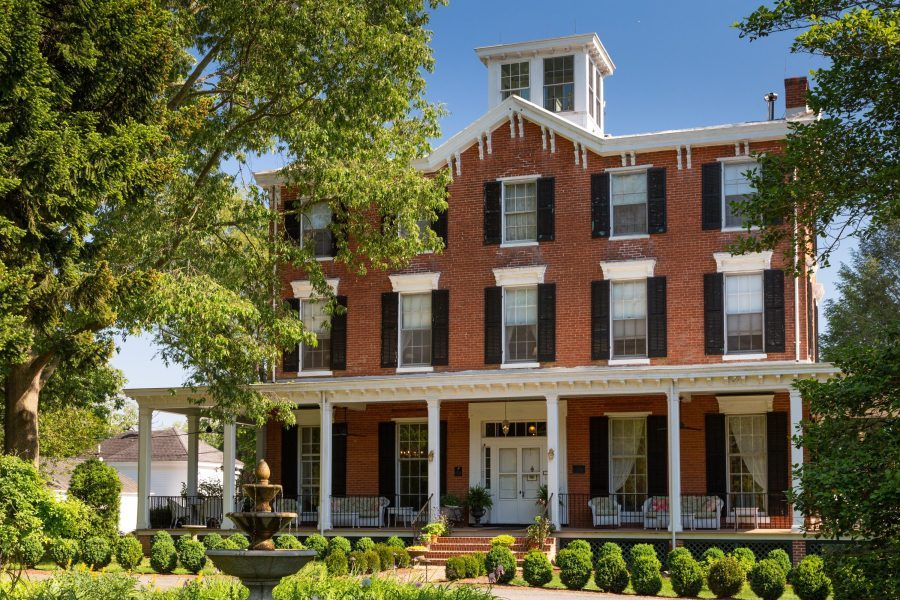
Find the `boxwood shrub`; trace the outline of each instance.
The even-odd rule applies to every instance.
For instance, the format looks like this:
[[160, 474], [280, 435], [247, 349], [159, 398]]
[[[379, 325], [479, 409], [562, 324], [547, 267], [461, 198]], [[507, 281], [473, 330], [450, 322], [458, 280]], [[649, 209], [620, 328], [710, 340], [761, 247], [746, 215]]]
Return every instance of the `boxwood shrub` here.
[[727, 556], [712, 563], [710, 567], [707, 582], [709, 588], [717, 598], [726, 598], [734, 595], [741, 591], [745, 578], [745, 574], [738, 560], [732, 556]]
[[714, 547], [710, 547], [701, 554], [700, 565], [705, 577], [707, 577], [711, 566], [717, 561], [725, 557], [724, 553], [720, 548]]
[[445, 567], [445, 572], [447, 580], [454, 581], [466, 578], [468, 574], [466, 561], [463, 555], [450, 557], [447, 561]]
[[364, 552], [375, 548], [375, 544], [373, 540], [369, 537], [361, 537], [356, 541], [355, 546], [356, 551], [362, 551]]
[[153, 535], [151, 542], [151, 546], [157, 543], [162, 542], [167, 542], [175, 546], [175, 541], [171, 534], [167, 531], [163, 530], [159, 530]]
[[347, 556], [341, 549], [336, 549], [329, 553], [325, 560], [326, 566], [330, 575], [334, 577], [340, 577], [348, 574], [348, 563]]
[[672, 571], [673, 561], [679, 557], [687, 556], [692, 558], [692, 555], [688, 549], [682, 546], [683, 547], [677, 547], [670, 551], [666, 558], [666, 570]]
[[295, 535], [285, 534], [276, 537], [274, 541], [276, 549], [293, 550], [298, 550], [305, 549], [303, 545]]
[[629, 576], [626, 564], [620, 550], [618, 553], [612, 551], [608, 551], [600, 556], [596, 563], [594, 579], [597, 586], [601, 591], [619, 594], [623, 592], [628, 585], [629, 581]]
[[328, 555], [328, 540], [320, 534], [312, 534], [306, 538], [304, 544], [307, 548], [317, 551], [318, 559], [322, 560]]
[[227, 539], [239, 550], [246, 550], [250, 547], [249, 540], [244, 535], [239, 533], [231, 534]]
[[763, 600], [776, 600], [781, 597], [785, 590], [786, 582], [786, 576], [782, 566], [773, 559], [763, 559], [756, 564], [751, 570], [748, 576], [748, 580], [752, 591]]
[[176, 568], [178, 559], [177, 551], [173, 543], [165, 541], [161, 541], [153, 544], [151, 548], [150, 561], [151, 568], [158, 573], [170, 573]]
[[486, 574], [485, 560], [485, 554], [477, 552], [465, 555], [466, 563], [466, 569], [467, 577], [471, 578], [483, 576]]
[[401, 548], [405, 549], [406, 545], [404, 541], [400, 537], [396, 536], [392, 536], [387, 539], [386, 544], [387, 545], [392, 547]]
[[96, 570], [101, 569], [109, 565], [112, 559], [112, 550], [109, 542], [106, 538], [96, 536], [85, 539], [81, 544], [80, 555], [81, 559], [84, 564]]
[[638, 595], [653, 596], [657, 595], [662, 588], [661, 565], [654, 551], [653, 555], [646, 553], [639, 554], [634, 558], [632, 568], [632, 586]]
[[45, 541], [43, 535], [38, 532], [32, 532], [21, 539], [17, 553], [22, 565], [27, 568], [32, 568], [39, 563], [45, 554]]
[[70, 567], [74, 564], [78, 557], [79, 546], [76, 540], [64, 538], [58, 538], [51, 541], [49, 546], [48, 553], [51, 560], [58, 566], [65, 569]]
[[551, 581], [553, 576], [553, 568], [549, 560], [542, 550], [532, 550], [526, 554], [523, 563], [523, 577], [528, 584], [535, 587], [542, 587]]
[[182, 566], [190, 572], [195, 574], [200, 572], [206, 564], [207, 558], [205, 554], [206, 548], [200, 541], [190, 539], [182, 543], [181, 547], [180, 558]]
[[[583, 589], [590, 579], [592, 571], [592, 557], [589, 545], [581, 540], [577, 540], [558, 552], [556, 560], [560, 571], [560, 580], [568, 589]], [[582, 542], [583, 546], [577, 543]]]
[[203, 537], [202, 541], [207, 550], [217, 549], [221, 548], [224, 540], [220, 534], [216, 533], [212, 533]]
[[490, 542], [492, 547], [499, 545], [509, 548], [515, 543], [515, 538], [512, 536], [504, 534], [493, 537]]
[[329, 554], [334, 552], [336, 549], [341, 551], [347, 556], [351, 551], [351, 545], [348, 539], [342, 536], [335, 536], [329, 540], [328, 549]]
[[689, 552], [672, 555], [671, 553], [668, 560], [670, 578], [673, 590], [680, 597], [696, 597], [700, 592], [703, 586], [703, 572], [698, 562], [693, 558]]
[[617, 544], [613, 542], [606, 542], [601, 545], [595, 556], [595, 561], [598, 561], [602, 558], [610, 554], [615, 554], [619, 556], [624, 558], [623, 553], [621, 547]]
[[787, 552], [779, 548], [771, 550], [767, 555], [766, 558], [773, 560], [780, 566], [785, 574], [786, 580], [790, 582], [790, 574], [793, 568], [792, 561]]
[[143, 558], [143, 550], [140, 541], [132, 535], [127, 535], [122, 537], [116, 542], [115, 555], [117, 563], [124, 569], [129, 571], [140, 565]]
[[831, 583], [824, 571], [824, 564], [822, 558], [818, 556], [812, 555], [804, 558], [795, 569], [792, 579], [794, 593], [802, 600], [826, 600], [831, 592]]
[[516, 576], [516, 561], [512, 552], [509, 548], [502, 546], [496, 546], [485, 556], [485, 567], [488, 575], [494, 574], [497, 582], [503, 584], [509, 583]]
[[738, 547], [731, 552], [731, 556], [738, 560], [746, 576], [755, 565], [756, 563], [756, 556], [751, 549], [744, 547]]
[[659, 559], [654, 548], [651, 544], [644, 543], [640, 543], [634, 545], [631, 549], [629, 555], [630, 563], [633, 565], [640, 556], [650, 556], [658, 561]]

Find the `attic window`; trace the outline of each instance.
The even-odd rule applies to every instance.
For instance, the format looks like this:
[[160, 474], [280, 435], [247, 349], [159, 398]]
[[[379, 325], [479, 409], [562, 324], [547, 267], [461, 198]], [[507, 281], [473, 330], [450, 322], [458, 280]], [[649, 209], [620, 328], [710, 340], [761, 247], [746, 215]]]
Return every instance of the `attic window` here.
[[530, 100], [529, 62], [519, 62], [501, 65], [501, 101], [506, 99], [512, 95], [516, 95], [524, 99]]
[[552, 112], [574, 111], [574, 55], [544, 58], [544, 108]]

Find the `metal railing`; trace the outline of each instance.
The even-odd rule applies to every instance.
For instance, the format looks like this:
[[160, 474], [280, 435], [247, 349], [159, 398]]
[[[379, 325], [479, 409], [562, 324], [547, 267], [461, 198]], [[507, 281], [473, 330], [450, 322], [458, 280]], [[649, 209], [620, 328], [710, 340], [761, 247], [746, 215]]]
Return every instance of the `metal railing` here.
[[411, 521], [410, 526], [413, 531], [416, 531], [431, 521], [431, 506], [433, 495], [429, 495], [422, 506], [419, 509]]
[[737, 529], [790, 529], [792, 524], [792, 508], [784, 492], [776, 493], [754, 493], [731, 493], [726, 496], [722, 526]]
[[[222, 496], [206, 496], [195, 495], [191, 496], [148, 496], [149, 523], [151, 528], [160, 529], [179, 528], [186, 525], [216, 528], [221, 525], [224, 514], [224, 505]], [[241, 509], [243, 496], [236, 496], [234, 505], [237, 511]]]
[[273, 500], [272, 505], [273, 510], [277, 512], [293, 512], [297, 514], [296, 518], [288, 524], [288, 529], [291, 530], [303, 527], [314, 527], [318, 524], [319, 518], [319, 497], [318, 493], [310, 492], [292, 496], [280, 496]]

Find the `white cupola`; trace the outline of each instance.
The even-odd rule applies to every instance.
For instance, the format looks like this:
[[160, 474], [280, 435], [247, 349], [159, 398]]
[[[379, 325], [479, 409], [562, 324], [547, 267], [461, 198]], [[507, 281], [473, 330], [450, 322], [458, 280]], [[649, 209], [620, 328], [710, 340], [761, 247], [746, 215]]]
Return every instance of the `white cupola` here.
[[495, 107], [509, 96], [515, 94], [596, 134], [602, 135], [604, 130], [604, 77], [613, 74], [615, 67], [597, 35], [593, 33], [476, 48], [475, 52], [488, 69], [488, 109]]

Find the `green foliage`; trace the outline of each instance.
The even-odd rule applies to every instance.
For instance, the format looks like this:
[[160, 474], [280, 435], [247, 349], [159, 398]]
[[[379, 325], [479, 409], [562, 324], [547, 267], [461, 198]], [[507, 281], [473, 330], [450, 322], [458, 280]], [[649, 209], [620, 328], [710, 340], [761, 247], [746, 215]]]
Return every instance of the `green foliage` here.
[[369, 573], [365, 552], [361, 551], [352, 551], [348, 557], [348, 570], [351, 575], [360, 575]]
[[[42, 391], [42, 406], [46, 400], [48, 407], [39, 413], [40, 449], [43, 457], [60, 459], [77, 457], [94, 448], [101, 442], [119, 433], [110, 422], [107, 407], [103, 404], [88, 406], [69, 405], [60, 408], [53, 406], [58, 402], [51, 397], [54, 392], [53, 387]], [[120, 372], [111, 368], [105, 367], [118, 376], [114, 390], [118, 391], [122, 384]], [[75, 375], [72, 373], [60, 373], [60, 377]], [[71, 403], [71, 397], [64, 398]]]
[[652, 556], [646, 553], [639, 554], [633, 558], [631, 574], [632, 586], [637, 594], [641, 595], [652, 596], [657, 595], [662, 588], [661, 565], [654, 552]]
[[277, 536], [274, 541], [275, 547], [279, 549], [294, 550], [304, 549], [303, 545], [296, 536], [288, 534]]
[[[175, 546], [175, 541], [171, 534], [167, 531], [163, 530], [160, 530], [155, 533], [151, 539], [151, 546], [158, 543], [167, 542]], [[217, 534], [210, 534], [213, 535], [219, 535]]]
[[468, 578], [473, 578], [482, 576], [486, 574], [485, 559], [485, 554], [476, 552], [471, 554], [463, 555], [466, 563], [466, 573]]
[[121, 573], [112, 574], [91, 572], [84, 569], [74, 569], [54, 576], [31, 587], [22, 590], [13, 595], [11, 600], [58, 600], [67, 599], [90, 600], [107, 600], [120, 599], [151, 600], [151, 592], [141, 593], [137, 591], [137, 580], [127, 574]]
[[597, 552], [595, 558], [596, 560], [600, 560], [602, 558], [611, 554], [615, 554], [623, 558], [623, 553], [621, 547], [617, 544], [613, 542], [604, 542], [601, 546]]
[[355, 578], [322, 578], [307, 570], [309, 565], [299, 573], [284, 579], [273, 591], [273, 600], [296, 600], [314, 598], [334, 600], [340, 599], [431, 600], [491, 600], [493, 596], [490, 590], [471, 586], [422, 584], [399, 580], [392, 577], [373, 577], [362, 580]]
[[470, 511], [478, 509], [490, 509], [493, 505], [493, 500], [489, 491], [484, 487], [480, 485], [476, 485], [469, 488], [465, 502]]
[[736, 547], [729, 555], [733, 557], [740, 563], [741, 567], [745, 574], [748, 574], [756, 563], [756, 556], [749, 548], [743, 547]]
[[700, 564], [705, 576], [707, 576], [712, 565], [719, 560], [725, 557], [725, 553], [720, 548], [714, 547], [710, 547], [701, 554]]
[[129, 571], [140, 565], [144, 557], [142, 547], [140, 541], [132, 535], [127, 535], [118, 539], [115, 550], [115, 554], [116, 562], [124, 569]]
[[242, 549], [236, 541], [230, 538], [224, 538], [218, 547], [218, 549], [229, 550], [240, 550]]
[[582, 589], [589, 582], [592, 572], [592, 557], [589, 545], [585, 547], [577, 543], [582, 540], [576, 540], [558, 552], [556, 559], [557, 565], [560, 569], [560, 581], [569, 589]]
[[347, 556], [351, 551], [351, 545], [348, 539], [342, 536], [336, 536], [331, 538], [330, 539], [328, 545], [328, 552], [332, 553], [338, 550], [342, 551]]
[[432, 536], [443, 536], [447, 534], [447, 529], [446, 524], [442, 521], [434, 521], [429, 523], [422, 527], [422, 533]]
[[504, 534], [493, 537], [490, 542], [492, 547], [500, 545], [509, 548], [514, 544], [516, 540], [513, 536]]
[[49, 537], [59, 537], [82, 540], [93, 534], [92, 524], [96, 519], [90, 508], [81, 501], [75, 498], [67, 498], [66, 500], [53, 504], [49, 515], [44, 522], [44, 530]]
[[389, 552], [383, 557], [387, 560], [387, 564], [382, 564], [382, 554], [373, 549], [364, 552], [365, 557], [368, 568], [371, 573], [377, 573], [393, 567], [393, 552]]
[[397, 536], [391, 536], [385, 541], [386, 545], [391, 546], [397, 548], [405, 548], [406, 546], [405, 542], [401, 538]]
[[553, 568], [545, 553], [541, 550], [532, 550], [525, 555], [523, 563], [523, 577], [531, 586], [538, 587], [542, 587], [551, 581], [553, 576]]
[[190, 572], [195, 574], [200, 572], [206, 564], [207, 558], [205, 554], [206, 550], [205, 546], [200, 542], [194, 539], [190, 539], [182, 543], [179, 553], [180, 560], [183, 567]]
[[550, 519], [542, 515], [535, 517], [534, 523], [528, 526], [526, 530], [526, 540], [529, 547], [543, 550], [545, 543], [555, 530], [555, 528]]
[[696, 597], [700, 592], [703, 586], [703, 572], [698, 562], [693, 558], [689, 552], [669, 555], [668, 562], [668, 568], [670, 575], [670, 580], [674, 591], [680, 597]]
[[377, 544], [365, 552], [374, 552], [378, 559], [379, 563], [379, 570], [392, 570], [399, 560], [399, 556], [398, 549], [388, 546], [385, 544]]
[[328, 540], [319, 534], [312, 534], [306, 538], [304, 545], [308, 548], [317, 552], [318, 559], [324, 560], [328, 553]]
[[53, 513], [56, 503], [45, 486], [44, 481], [33, 465], [13, 456], [0, 456], [0, 564], [14, 561], [24, 538], [33, 533], [41, 531], [43, 525]]
[[247, 550], [249, 547], [249, 541], [245, 535], [238, 533], [228, 536], [227, 540], [233, 544], [237, 549], [242, 550]]
[[392, 548], [394, 557], [394, 562], [398, 568], [406, 568], [410, 567], [411, 563], [411, 558], [408, 551], [404, 548], [399, 548], [388, 546]]
[[666, 558], [666, 569], [671, 570], [673, 562], [676, 559], [685, 556], [692, 557], [692, 555], [688, 549], [682, 546], [679, 546], [669, 551], [669, 552]]
[[825, 573], [831, 581], [834, 600], [841, 600], [896, 598], [900, 597], [900, 582], [896, 576], [871, 577], [877, 570], [877, 566], [869, 563], [876, 562], [883, 563], [884, 573], [896, 573], [896, 556], [883, 560], [878, 555], [868, 554], [856, 556], [851, 554], [855, 548], [841, 550], [833, 549], [824, 555]]
[[594, 579], [596, 584], [601, 591], [616, 593], [622, 593], [628, 585], [629, 581], [629, 575], [625, 561], [621, 553], [620, 549], [618, 553], [609, 549], [605, 552], [601, 553], [596, 562]]
[[109, 565], [112, 559], [112, 549], [108, 539], [100, 536], [96, 536], [85, 539], [81, 544], [80, 551], [80, 560], [97, 571]]
[[359, 551], [365, 551], [373, 549], [375, 545], [374, 541], [369, 537], [362, 537], [357, 539], [355, 545], [355, 549]]
[[789, 575], [793, 567], [791, 559], [787, 553], [787, 552], [779, 548], [777, 548], [770, 551], [765, 558], [775, 561], [781, 568], [784, 573], [787, 580], [789, 580]]
[[485, 555], [485, 567], [487, 574], [496, 578], [497, 583], [505, 584], [510, 582], [516, 576], [516, 560], [511, 550], [503, 546], [495, 546]]
[[[790, 124], [785, 153], [767, 153], [761, 158], [762, 172], [755, 178], [758, 192], [746, 208], [750, 225], [761, 226], [741, 248], [793, 248], [810, 243], [807, 234], [826, 240], [818, 244], [819, 263], [823, 265], [842, 238], [896, 226], [900, 213], [900, 204], [896, 200], [897, 163], [895, 149], [900, 146], [896, 92], [900, 59], [900, 34], [897, 3], [890, 2], [838, 0], [777, 0], [772, 7], [762, 5], [737, 25], [742, 36], [754, 40], [788, 30], [796, 36], [791, 51], [820, 56], [824, 67], [814, 71], [815, 85], [807, 95], [807, 103], [820, 117]], [[784, 216], [787, 227], [769, 227], [773, 216]]]
[[175, 541], [175, 546], [180, 558], [182, 550], [183, 544], [188, 541], [193, 539], [191, 535], [185, 534], [178, 537]]
[[589, 543], [584, 540], [578, 539], [570, 542], [565, 546], [568, 549], [575, 550], [583, 552], [591, 553], [591, 547]]
[[802, 600], [826, 600], [831, 592], [831, 582], [824, 572], [824, 563], [821, 557], [812, 555], [804, 558], [796, 568], [792, 580], [793, 592]]
[[714, 561], [710, 566], [707, 578], [707, 584], [709, 588], [717, 598], [725, 598], [733, 596], [739, 592], [742, 588], [745, 580], [745, 574], [738, 560], [730, 555]]
[[150, 557], [150, 565], [152, 569], [158, 573], [170, 573], [176, 568], [178, 559], [177, 551], [173, 543], [165, 541], [160, 541], [152, 543]]
[[38, 532], [33, 532], [22, 538], [17, 554], [17, 557], [21, 565], [31, 568], [38, 564], [45, 554], [45, 541], [43, 535]]
[[446, 578], [450, 581], [454, 581], [468, 577], [467, 565], [464, 556], [454, 556], [447, 559], [445, 569]]
[[[202, 541], [204, 545], [208, 550], [221, 548], [221, 546], [224, 540], [220, 534], [216, 533], [212, 533], [203, 537]], [[276, 543], [277, 545], [277, 538]]]
[[786, 576], [782, 566], [776, 561], [772, 559], [763, 559], [756, 564], [749, 573], [748, 580], [752, 591], [763, 600], [777, 600], [783, 595], [786, 585]]
[[78, 557], [79, 545], [76, 540], [63, 538], [51, 539], [48, 550], [48, 556], [55, 564], [61, 568], [70, 568], [75, 562]]
[[658, 560], [655, 548], [651, 544], [643, 543], [632, 545], [629, 556], [632, 566], [638, 558], [642, 556], [650, 556]]
[[326, 566], [330, 575], [334, 577], [340, 577], [348, 574], [348, 562], [347, 555], [340, 549], [333, 549], [328, 555], [325, 560]]

